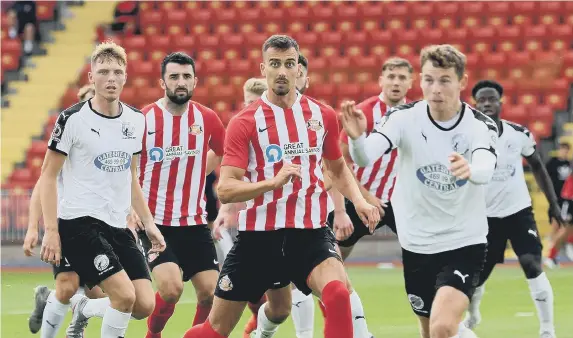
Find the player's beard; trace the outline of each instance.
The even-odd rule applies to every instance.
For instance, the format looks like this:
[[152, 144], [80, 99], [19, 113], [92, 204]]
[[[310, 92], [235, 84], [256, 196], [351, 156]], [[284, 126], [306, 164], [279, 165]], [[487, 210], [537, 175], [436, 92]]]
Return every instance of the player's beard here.
[[186, 104], [192, 97], [193, 93], [192, 89], [191, 91], [187, 90], [187, 94], [182, 96], [176, 93], [177, 89], [174, 91], [167, 89], [166, 94], [170, 101], [171, 101], [175, 104], [180, 105]]
[[306, 86], [302, 86], [304, 87], [299, 88], [301, 89], [297, 88], [297, 89], [300, 94], [304, 94], [305, 90], [306, 90]]

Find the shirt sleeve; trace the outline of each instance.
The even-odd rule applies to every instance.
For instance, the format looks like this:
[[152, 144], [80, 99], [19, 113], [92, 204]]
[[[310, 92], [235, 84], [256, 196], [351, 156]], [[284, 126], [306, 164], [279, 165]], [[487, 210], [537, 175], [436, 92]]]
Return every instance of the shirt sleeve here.
[[138, 122], [136, 131], [137, 143], [137, 147], [133, 153], [133, 155], [137, 155], [141, 154], [143, 147], [143, 137], [146, 130], [146, 124], [147, 122], [144, 114], [142, 112], [138, 118]]
[[342, 157], [342, 152], [340, 147], [339, 138], [340, 140], [339, 127], [337, 117], [335, 112], [331, 109], [324, 109], [325, 113], [324, 112], [323, 117], [325, 132], [325, 137], [323, 145], [323, 158], [330, 160], [336, 160]]
[[[384, 115], [381, 120], [374, 123], [372, 134], [380, 134], [387, 139], [391, 149], [396, 148], [400, 146], [401, 137], [403, 132], [403, 121], [402, 114], [391, 111]], [[386, 151], [387, 149], [383, 150]]]
[[229, 122], [227, 130], [230, 132], [226, 133], [224, 144], [224, 152], [221, 166], [232, 166], [246, 170], [248, 165], [249, 157], [249, 148], [251, 133], [251, 127], [248, 120], [243, 117], [235, 117]]
[[48, 148], [51, 150], [67, 156], [70, 150], [73, 145], [75, 139], [75, 135], [73, 118], [71, 118], [71, 114], [67, 114], [66, 112], [61, 112], [56, 122], [49, 141], [48, 144]]
[[536, 142], [534, 138], [532, 133], [526, 128], [524, 127], [522, 132], [520, 133], [521, 135], [522, 147], [521, 152], [522, 156], [527, 157], [531, 156], [536, 150]]
[[492, 153], [497, 157], [496, 147], [498, 136], [498, 131], [497, 127], [493, 121], [488, 118], [488, 120], [476, 120], [477, 125], [475, 131], [474, 137], [472, 143], [472, 153], [479, 149], [483, 149], [488, 151]]
[[211, 118], [211, 128], [212, 128], [210, 136], [209, 143], [210, 148], [214, 151], [217, 156], [223, 156], [224, 152], [225, 130], [222, 122], [216, 113], [212, 111]]

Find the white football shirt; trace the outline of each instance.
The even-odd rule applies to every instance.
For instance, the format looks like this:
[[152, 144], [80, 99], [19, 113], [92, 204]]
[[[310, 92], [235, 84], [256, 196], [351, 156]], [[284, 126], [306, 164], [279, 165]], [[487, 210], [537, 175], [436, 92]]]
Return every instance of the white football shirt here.
[[101, 220], [111, 226], [122, 228], [126, 228], [126, 221], [131, 205], [131, 174], [132, 156], [141, 152], [145, 120], [143, 114], [134, 108], [120, 102], [120, 114], [115, 117], [104, 116], [93, 110], [90, 100], [74, 105], [61, 113], [54, 127], [48, 148], [67, 156], [61, 172], [63, 180], [59, 197], [58, 218], [71, 219], [88, 216]]
[[391, 201], [395, 215], [399, 240], [403, 249], [422, 254], [433, 254], [485, 242], [488, 229], [487, 223], [484, 185], [475, 184], [468, 180], [457, 179], [449, 170], [450, 164], [448, 157], [454, 152], [461, 154], [471, 163], [473, 152], [479, 149], [490, 151], [495, 155], [495, 147], [497, 140], [497, 127], [491, 119], [464, 103], [456, 122], [449, 128], [442, 127], [430, 117], [429, 107], [426, 101], [418, 101], [395, 108], [384, 117], [373, 133], [378, 133], [385, 137], [393, 148], [398, 148], [398, 177]]
[[527, 207], [531, 206], [531, 198], [525, 180], [522, 162], [522, 156], [529, 157], [535, 152], [536, 147], [536, 143], [532, 135], [525, 127], [508, 121], [502, 120], [501, 125], [500, 135], [498, 139], [496, 148], [498, 156], [497, 159], [497, 166], [491, 181], [486, 188], [487, 217], [504, 217], [509, 216]]

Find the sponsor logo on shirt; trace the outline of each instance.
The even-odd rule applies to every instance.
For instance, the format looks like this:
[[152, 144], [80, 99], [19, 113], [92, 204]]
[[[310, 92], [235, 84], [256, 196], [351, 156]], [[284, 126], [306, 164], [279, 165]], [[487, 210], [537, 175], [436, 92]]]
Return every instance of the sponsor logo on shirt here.
[[492, 181], [502, 182], [503, 181], [507, 181], [509, 178], [514, 176], [516, 172], [516, 167], [513, 165], [508, 165], [504, 167], [497, 167], [492, 177]]
[[445, 192], [445, 193], [453, 191], [461, 187], [467, 183], [467, 180], [460, 180], [455, 177], [446, 166], [440, 163], [432, 164], [421, 167], [416, 171], [416, 176], [423, 184], [429, 188], [439, 192]]
[[301, 142], [294, 142], [292, 143], [285, 143], [282, 147], [278, 145], [274, 144], [268, 145], [265, 149], [265, 157], [267, 162], [271, 163], [275, 163], [280, 161], [284, 159], [291, 159], [294, 157], [308, 155], [315, 155], [320, 153], [321, 149], [320, 147], [308, 147], [305, 143]]
[[110, 151], [102, 154], [98, 156], [94, 159], [94, 165], [99, 169], [106, 172], [121, 172], [126, 170], [130, 168], [130, 166], [132, 155], [126, 152], [122, 151]]
[[176, 158], [180, 158], [186, 156], [197, 156], [202, 152], [198, 149], [187, 149], [180, 145], [178, 146], [171, 146], [164, 149], [159, 147], [154, 147], [149, 150], [148, 155], [151, 162], [171, 161]]

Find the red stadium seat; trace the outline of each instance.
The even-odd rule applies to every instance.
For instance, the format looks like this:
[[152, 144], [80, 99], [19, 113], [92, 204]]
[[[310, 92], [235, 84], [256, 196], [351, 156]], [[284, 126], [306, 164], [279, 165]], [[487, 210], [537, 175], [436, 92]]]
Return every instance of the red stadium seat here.
[[333, 96], [335, 92], [335, 85], [331, 83], [330, 83], [318, 85], [312, 86], [311, 84], [310, 90], [311, 88], [314, 97], [323, 98], [328, 98], [333, 97]]
[[533, 21], [533, 17], [532, 16], [520, 15], [515, 15], [510, 19], [513, 26], [514, 25], [518, 26], [525, 27], [532, 25]]
[[531, 132], [536, 140], [548, 138], [551, 134], [552, 133], [551, 128], [552, 120], [550, 121], [541, 120], [537, 120], [532, 122], [531, 122], [528, 127], [528, 128]]
[[363, 85], [363, 95], [366, 97], [370, 97], [375, 96], [380, 94], [381, 90], [380, 85], [376, 82], [371, 82]]
[[342, 39], [342, 33], [334, 31], [325, 31], [321, 33], [320, 34], [320, 43], [324, 45], [330, 45], [338, 43], [340, 43]]
[[330, 22], [330, 21], [335, 19], [335, 12], [333, 7], [329, 6], [317, 5], [318, 6], [313, 6], [310, 10], [310, 18], [311, 16], [313, 21], [325, 21]]
[[558, 24], [560, 20], [558, 15], [552, 14], [544, 14], [546, 15], [542, 15], [539, 19], [539, 24], [544, 25], [551, 25]]
[[235, 91], [235, 86], [231, 85], [218, 85], [215, 90], [211, 92], [211, 97], [217, 100], [224, 100], [230, 98], [235, 97], [239, 95], [240, 94]]
[[[329, 77], [329, 81], [336, 84], [340, 84], [342, 83], [346, 85], [347, 85], [351, 82], [350, 77], [348, 73], [344, 71], [338, 71], [334, 70], [335, 68], [333, 67], [333, 73], [330, 73]], [[338, 93], [334, 95], [338, 96]]]
[[319, 34], [318, 34], [314, 32], [300, 32], [302, 33], [296, 35], [295, 38], [300, 46], [310, 47], [312, 46], [315, 47], [319, 40]]
[[253, 8], [244, 8], [238, 11], [238, 14], [240, 22], [255, 22], [261, 18], [262, 14], [261, 15], [262, 12], [260, 8], [255, 7]]
[[369, 83], [375, 81], [374, 76], [372, 72], [368, 71], [369, 72], [361, 72], [355, 73], [354, 80], [356, 82], [362, 84]]
[[545, 100], [546, 104], [550, 106], [554, 110], [562, 110], [566, 108], [567, 108], [566, 99], [567, 98], [562, 95], [556, 94], [551, 94], [547, 96]]
[[507, 14], [511, 12], [511, 6], [510, 2], [491, 2], [487, 4], [487, 10], [488, 14], [494, 15], [503, 15]]
[[499, 16], [492, 16], [487, 18], [486, 20], [486, 24], [489, 26], [495, 27], [496, 28], [503, 27], [507, 25], [507, 19], [505, 16], [501, 16], [497, 15]]
[[497, 28], [498, 32], [497, 32], [499, 40], [503, 41], [506, 40], [513, 41], [517, 41], [521, 36], [521, 31], [522, 33], [520, 26], [516, 25], [511, 25], [509, 26], [501, 26]]
[[453, 19], [453, 18], [448, 17], [444, 17], [439, 19], [438, 18], [437, 24], [438, 28], [440, 28], [446, 30], [457, 28], [454, 20]]
[[359, 15], [364, 21], [369, 20], [375, 20], [379, 23], [379, 19], [386, 16], [382, 2], [376, 2], [366, 1], [368, 2], [363, 2], [359, 4]]
[[400, 2], [394, 1], [390, 2], [385, 3], [385, 14], [386, 16], [391, 18], [395, 18], [402, 21], [406, 21], [410, 18], [408, 17], [412, 14], [409, 11], [409, 6], [406, 4]]
[[[121, 94], [121, 100], [131, 105], [133, 105], [136, 100], [135, 100], [137, 93], [137, 92], [136, 88], [132, 87], [124, 87]], [[138, 108], [142, 108], [144, 107], [140, 107]]]
[[267, 34], [270, 35], [278, 34], [279, 32], [283, 31], [283, 29], [282, 24], [279, 24], [275, 22], [269, 22], [267, 23], [262, 25], [262, 31]]
[[36, 18], [40, 21], [50, 21], [54, 20], [54, 14], [56, 2], [54, 1], [41, 1], [43, 2], [38, 2], [36, 8]]
[[[460, 14], [463, 13], [463, 14], [468, 16], [477, 15], [481, 15], [486, 12], [486, 7], [484, 3], [482, 2], [463, 2], [461, 6]], [[490, 5], [488, 2], [488, 6]]]
[[435, 8], [435, 17], [436, 19], [443, 18], [455, 18], [457, 17], [460, 10], [460, 6], [458, 2], [442, 2], [444, 3], [439, 3]]
[[219, 74], [221, 75], [226, 72], [227, 66], [227, 61], [225, 60], [220, 60], [212, 59], [204, 63], [204, 67], [202, 71], [207, 74]]
[[546, 37], [548, 32], [547, 27], [542, 25], [537, 25], [539, 26], [533, 26], [525, 27], [524, 30], [524, 36], [528, 38], [529, 39], [542, 39]]
[[250, 34], [245, 36], [245, 42], [248, 47], [261, 48], [261, 47], [268, 37], [266, 34], [262, 33], [252, 33]]
[[551, 107], [546, 105], [539, 105], [537, 106], [533, 106], [530, 110], [530, 116], [531, 116], [533, 120], [537, 120], [552, 121], [553, 119], [553, 111]]
[[512, 12], [520, 14], [526, 16], [533, 16], [538, 12], [537, 3], [536, 1], [515, 1], [517, 2], [512, 2], [511, 4], [513, 8]]
[[353, 4], [348, 4], [350, 5], [341, 5], [336, 8], [336, 13], [339, 21], [340, 20], [346, 20], [353, 21], [357, 20], [359, 13], [359, 7]]
[[[427, 18], [423, 17], [420, 18], [414, 19], [413, 19], [411, 23], [411, 29], [413, 29], [424, 32], [423, 31], [431, 28], [431, 20]], [[441, 32], [441, 29], [437, 29], [440, 30]]]
[[370, 50], [370, 55], [377, 57], [379, 59], [386, 58], [390, 53], [389, 49], [385, 46], [387, 45], [374, 45]]
[[343, 40], [342, 39], [344, 45], [352, 44], [350, 45], [358, 44], [364, 46], [368, 45], [368, 36], [367, 32], [363, 31], [349, 31], [344, 33]]
[[519, 124], [526, 125], [526, 124], [530, 117], [526, 107], [519, 105], [512, 106], [512, 105], [504, 103], [502, 114], [504, 119], [515, 122]]
[[218, 8], [214, 13], [214, 20], [219, 23], [237, 23], [238, 16], [237, 11], [235, 8]]
[[200, 24], [202, 25], [206, 25], [212, 22], [213, 18], [213, 13], [211, 10], [205, 9], [199, 9], [187, 8], [186, 10], [188, 23], [192, 25]]
[[358, 101], [362, 99], [362, 87], [360, 84], [352, 83], [339, 83], [336, 88], [336, 95], [338, 99], [345, 99]]

